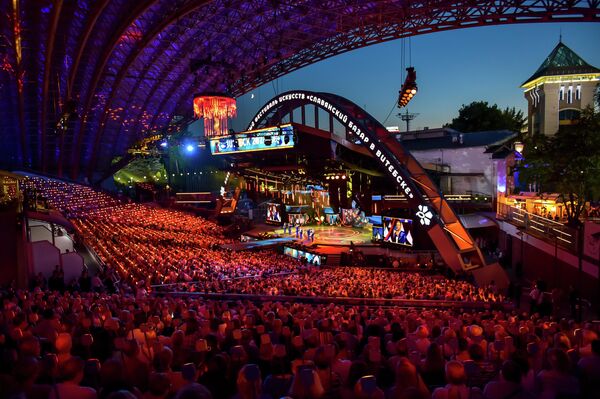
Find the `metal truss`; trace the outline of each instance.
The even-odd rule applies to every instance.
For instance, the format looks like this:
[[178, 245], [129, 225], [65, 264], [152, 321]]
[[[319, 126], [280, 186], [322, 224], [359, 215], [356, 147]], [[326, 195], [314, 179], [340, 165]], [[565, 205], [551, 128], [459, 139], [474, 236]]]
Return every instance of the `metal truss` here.
[[[190, 98], [198, 91], [227, 91], [236, 96], [302, 67], [351, 50], [399, 38], [461, 28], [519, 23], [600, 21], [600, 0], [580, 1], [497, 1], [315, 0], [78, 0], [0, 0], [0, 90], [2, 158], [7, 167], [23, 166], [76, 178], [108, 169], [112, 158], [145, 134], [167, 126], [176, 115], [191, 115]], [[58, 129], [68, 100], [77, 103], [77, 114]], [[189, 68], [191, 60], [201, 60], [204, 66], [194, 71]]]

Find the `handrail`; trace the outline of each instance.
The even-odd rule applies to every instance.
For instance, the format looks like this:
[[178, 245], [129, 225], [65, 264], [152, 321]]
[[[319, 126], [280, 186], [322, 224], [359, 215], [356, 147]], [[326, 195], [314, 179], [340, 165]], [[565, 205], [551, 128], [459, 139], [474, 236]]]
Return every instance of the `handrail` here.
[[342, 297], [325, 297], [268, 295], [250, 294], [219, 293], [211, 292], [188, 292], [182, 291], [156, 292], [152, 291], [150, 295], [157, 296], [167, 296], [199, 297], [210, 300], [225, 300], [234, 301], [243, 300], [257, 302], [300, 302], [320, 304], [324, 303], [328, 304], [333, 303], [351, 305], [382, 306], [390, 306], [408, 308], [460, 309], [479, 310], [501, 309], [506, 311], [510, 311], [514, 309], [514, 304], [507, 302], [471, 302], [440, 300], [421, 300], [374, 298]]
[[574, 229], [559, 222], [546, 218], [506, 204], [499, 204], [498, 211], [498, 215], [503, 217], [506, 221], [516, 226], [524, 228], [525, 232], [555, 240], [556, 244], [570, 249], [575, 250], [577, 239], [577, 233]]

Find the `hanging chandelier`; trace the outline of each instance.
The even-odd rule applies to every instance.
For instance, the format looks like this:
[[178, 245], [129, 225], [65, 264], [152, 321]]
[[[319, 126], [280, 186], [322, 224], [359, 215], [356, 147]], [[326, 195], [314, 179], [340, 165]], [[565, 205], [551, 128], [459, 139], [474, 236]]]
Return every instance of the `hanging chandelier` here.
[[236, 98], [223, 94], [209, 93], [204, 93], [195, 96], [193, 102], [194, 114], [196, 117], [204, 119], [204, 130], [206, 138], [222, 136], [229, 134], [228, 125], [228, 119], [235, 117], [237, 114]]

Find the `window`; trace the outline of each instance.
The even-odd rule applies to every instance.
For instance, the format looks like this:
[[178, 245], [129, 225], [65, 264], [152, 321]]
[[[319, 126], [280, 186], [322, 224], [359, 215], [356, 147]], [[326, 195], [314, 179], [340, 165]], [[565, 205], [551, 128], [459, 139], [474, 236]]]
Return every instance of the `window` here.
[[568, 103], [572, 103], [573, 101], [573, 87], [571, 84], [568, 89], [568, 97], [567, 101]]
[[563, 86], [561, 86], [559, 90], [559, 99], [560, 101], [564, 101], [565, 97], [565, 87]]
[[576, 88], [576, 100], [581, 100], [581, 85], [577, 85]]
[[580, 110], [572, 109], [564, 109], [566, 110], [561, 110], [559, 113], [559, 121], [573, 121], [579, 119], [580, 115]]

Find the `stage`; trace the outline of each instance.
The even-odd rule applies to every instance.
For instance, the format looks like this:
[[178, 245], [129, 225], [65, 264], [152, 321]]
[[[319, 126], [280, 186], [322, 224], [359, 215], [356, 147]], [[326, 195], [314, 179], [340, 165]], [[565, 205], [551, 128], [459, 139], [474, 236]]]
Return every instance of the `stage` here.
[[[305, 245], [309, 245], [314, 244], [332, 246], [349, 246], [352, 242], [356, 245], [370, 245], [372, 233], [370, 229], [361, 228], [330, 226], [302, 226], [304, 233], [302, 239], [296, 237], [295, 231], [295, 227], [292, 227], [292, 234], [284, 234], [282, 226], [264, 225], [260, 225], [243, 234], [245, 235], [261, 239], [268, 238], [291, 238], [297, 243]], [[306, 236], [306, 231], [311, 228], [314, 232], [314, 241], [308, 240]]]

